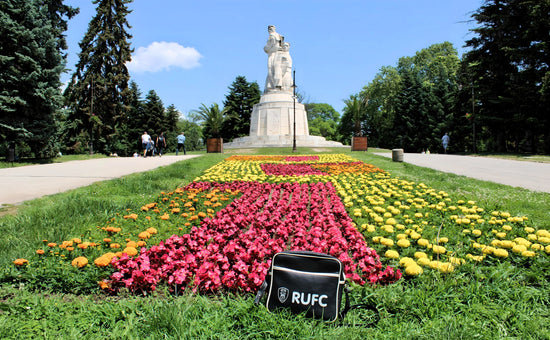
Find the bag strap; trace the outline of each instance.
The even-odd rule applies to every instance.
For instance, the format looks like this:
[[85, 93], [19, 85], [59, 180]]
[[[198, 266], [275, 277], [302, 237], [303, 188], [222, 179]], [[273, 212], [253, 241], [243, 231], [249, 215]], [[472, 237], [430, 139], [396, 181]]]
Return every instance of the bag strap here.
[[[350, 289], [346, 283], [344, 288], [345, 298], [345, 305], [344, 309], [340, 314], [340, 319], [341, 321], [340, 326], [359, 326], [368, 327], [377, 323], [380, 319], [379, 311], [375, 306], [368, 304], [355, 304], [350, 306], [349, 295]], [[348, 324], [343, 322], [345, 317], [348, 312], [355, 309], [366, 309], [370, 310], [374, 312], [374, 316], [370, 322], [362, 324]]]
[[254, 304], [259, 305], [261, 299], [265, 293], [268, 287], [268, 284], [266, 279], [262, 284], [256, 295], [254, 302]]

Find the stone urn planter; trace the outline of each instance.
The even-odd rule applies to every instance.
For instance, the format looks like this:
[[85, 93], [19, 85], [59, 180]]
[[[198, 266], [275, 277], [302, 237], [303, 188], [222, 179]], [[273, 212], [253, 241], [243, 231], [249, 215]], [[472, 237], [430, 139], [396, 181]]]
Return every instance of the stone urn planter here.
[[223, 138], [208, 138], [207, 141], [207, 153], [223, 153]]
[[367, 151], [368, 147], [367, 138], [366, 136], [362, 137], [352, 137], [351, 150], [352, 151]]

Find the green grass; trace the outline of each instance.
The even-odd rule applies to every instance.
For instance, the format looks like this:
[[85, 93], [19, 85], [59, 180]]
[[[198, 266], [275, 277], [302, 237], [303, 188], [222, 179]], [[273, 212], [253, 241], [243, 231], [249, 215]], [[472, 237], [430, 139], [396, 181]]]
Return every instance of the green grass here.
[[[354, 287], [352, 292], [353, 302], [366, 302], [377, 305], [382, 318], [376, 327], [338, 326], [284, 313], [269, 314], [264, 307], [253, 305], [253, 295], [235, 296], [231, 295], [199, 296], [188, 292], [182, 296], [171, 296], [161, 289], [147, 297], [126, 296], [109, 297], [101, 293], [80, 295], [47, 291], [35, 292], [23, 286], [4, 283], [0, 286], [0, 338], [13, 339], [37, 338], [52, 339], [131, 339], [135, 338], [154, 339], [401, 339], [550, 339], [548, 324], [550, 317], [550, 264], [548, 258], [539, 260], [536, 266], [497, 261], [488, 265], [466, 264], [452, 274], [444, 275], [432, 270], [414, 279], [404, 279], [395, 284], [382, 287]], [[233, 153], [261, 154], [292, 154], [290, 149], [249, 149], [245, 150], [225, 150], [225, 154], [209, 154], [144, 173], [132, 175], [32, 201], [21, 207], [15, 216], [0, 217], [0, 270], [11, 266], [12, 259], [31, 256], [42, 239], [63, 239], [77, 236], [128, 208], [135, 209], [157, 197], [159, 191], [170, 190], [189, 183], [203, 171]], [[430, 187], [445, 191], [454, 197], [476, 201], [484, 209], [506, 210], [515, 215], [525, 215], [537, 225], [548, 228], [550, 224], [550, 195], [477, 180], [397, 162], [368, 152], [350, 152], [346, 149], [325, 149], [331, 153], [345, 153], [390, 172], [392, 176], [424, 183]], [[360, 323], [361, 319], [351, 313], [345, 321], [350, 323]], [[312, 149], [298, 148], [296, 154], [312, 154]]]

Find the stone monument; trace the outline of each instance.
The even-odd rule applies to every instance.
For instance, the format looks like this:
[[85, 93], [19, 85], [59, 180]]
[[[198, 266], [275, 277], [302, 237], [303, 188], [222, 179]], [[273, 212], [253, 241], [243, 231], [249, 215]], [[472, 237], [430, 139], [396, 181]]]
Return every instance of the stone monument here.
[[292, 59], [290, 55], [290, 44], [284, 40], [283, 36], [276, 32], [275, 26], [269, 25], [268, 30], [269, 35], [264, 50], [268, 57], [267, 66], [268, 70], [264, 90], [259, 103], [254, 106], [251, 116], [250, 129], [250, 136], [237, 138], [232, 142], [224, 144], [224, 148], [269, 147], [287, 147], [293, 145], [294, 131], [294, 122], [296, 130], [296, 146], [319, 147], [336, 147], [344, 145], [337, 142], [326, 141], [324, 137], [316, 136], [309, 136], [309, 130], [306, 111], [304, 105], [295, 101], [292, 74]]

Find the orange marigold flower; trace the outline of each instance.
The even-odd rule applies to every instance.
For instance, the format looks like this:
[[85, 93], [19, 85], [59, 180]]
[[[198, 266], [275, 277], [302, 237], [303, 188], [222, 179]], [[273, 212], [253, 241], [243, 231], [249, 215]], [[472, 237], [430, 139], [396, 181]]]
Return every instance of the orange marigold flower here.
[[147, 216], [145, 217], [147, 220], [151, 220], [151, 216]]
[[156, 228], [152, 227], [151, 227], [146, 230], [149, 234], [153, 235], [158, 233], [156, 232], [158, 232]]
[[174, 208], [170, 211], [175, 214], [180, 213], [180, 208]]
[[161, 216], [160, 217], [161, 220], [167, 220], [169, 219], [169, 215], [166, 213]]
[[98, 285], [99, 285], [101, 289], [107, 289], [109, 288], [109, 284], [105, 281], [98, 281]]
[[83, 242], [85, 243], [78, 244], [78, 246], [77, 247], [81, 249], [87, 249], [89, 245], [89, 242]]
[[146, 246], [146, 242], [142, 240], [141, 240], [137, 242], [137, 246], [142, 247]]
[[192, 225], [190, 224], [192, 223], [187, 222], [183, 225], [188, 226]]
[[168, 201], [170, 199], [166, 197], [163, 197], [162, 200], [164, 202]]
[[194, 212], [196, 209], [194, 207], [190, 207], [189, 210], [189, 211]]
[[28, 260], [27, 259], [19, 258], [21, 259], [17, 259], [13, 261], [14, 264], [18, 266], [22, 266], [26, 264], [28, 264]]
[[202, 212], [199, 212], [198, 215], [201, 219], [202, 218], [206, 217], [206, 213]]
[[123, 216], [124, 219], [131, 219], [136, 220], [138, 217], [138, 215], [134, 213], [131, 214]]
[[140, 233], [139, 232], [138, 237], [141, 239], [147, 239], [151, 237], [151, 234], [149, 232], [145, 231]]
[[52, 242], [50, 243], [48, 243], [47, 246], [52, 248], [57, 246], [57, 244]]
[[77, 244], [82, 243], [81, 239], [79, 238], [72, 238], [71, 241]]
[[36, 254], [41, 255], [42, 255], [46, 252], [42, 249], [38, 249], [37, 251], [36, 249]]
[[119, 248], [120, 248], [120, 244], [116, 243], [112, 243], [111, 245], [110, 243], [110, 248], [114, 249]]
[[122, 252], [127, 254], [129, 256], [134, 256], [138, 254], [138, 252], [136, 248], [134, 247], [126, 247]]
[[135, 247], [133, 248], [137, 247], [137, 242], [133, 241], [128, 241], [126, 245], [126, 247]]
[[184, 213], [180, 215], [183, 217], [186, 218], [190, 215], [188, 213]]
[[66, 250], [69, 251], [73, 251], [74, 249], [74, 247], [67, 247]]
[[111, 242], [111, 238], [105, 238], [102, 240], [106, 243], [110, 243]]
[[71, 263], [72, 266], [76, 267], [81, 268], [87, 265], [88, 264], [88, 260], [86, 257], [80, 256], [81, 257], [76, 257]]
[[116, 227], [112, 227], [110, 226], [106, 228], [105, 227], [105, 231], [115, 233], [117, 233], [121, 231], [121, 228]]
[[109, 265], [113, 257], [115, 257], [115, 254], [111, 252], [110, 252], [102, 255], [94, 260], [94, 264], [99, 267], [104, 267]]
[[157, 208], [156, 207], [153, 211], [156, 213], [160, 213], [160, 210]]

